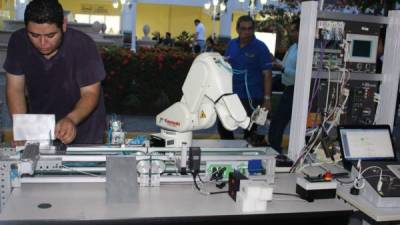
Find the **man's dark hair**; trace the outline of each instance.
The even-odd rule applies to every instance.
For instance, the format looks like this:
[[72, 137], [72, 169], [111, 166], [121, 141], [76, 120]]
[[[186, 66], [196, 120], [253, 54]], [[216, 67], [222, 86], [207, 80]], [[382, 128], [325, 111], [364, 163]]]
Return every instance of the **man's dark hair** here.
[[299, 17], [295, 17], [292, 21], [293, 28], [298, 31], [300, 30], [300, 18]]
[[214, 40], [211, 36], [207, 38], [206, 42], [208, 42], [212, 45], [216, 45], [215, 44]]
[[199, 53], [201, 52], [201, 48], [200, 45], [195, 45], [194, 48], [194, 53], [198, 54]]
[[194, 23], [198, 24], [196, 23], [200, 23], [200, 20], [199, 19], [195, 19], [194, 22]]
[[255, 22], [252, 18], [251, 16], [245, 15], [240, 17], [239, 16], [239, 20], [238, 18], [236, 25], [236, 28], [240, 28], [239, 27], [242, 22], [251, 22], [252, 24], [253, 30], [255, 27]]
[[62, 7], [58, 0], [32, 0], [27, 6], [24, 14], [24, 18], [25, 26], [27, 26], [29, 22], [32, 22], [40, 24], [48, 23], [49, 24], [56, 24], [57, 28], [62, 28], [63, 23], [64, 19], [64, 12]]

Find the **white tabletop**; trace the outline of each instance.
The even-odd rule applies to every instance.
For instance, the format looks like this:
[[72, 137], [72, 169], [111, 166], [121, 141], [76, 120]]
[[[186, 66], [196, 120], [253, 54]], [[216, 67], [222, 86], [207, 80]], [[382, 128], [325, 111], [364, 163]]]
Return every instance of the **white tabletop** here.
[[[350, 194], [350, 190], [351, 186], [347, 185], [347, 186], [340, 185], [338, 188], [337, 193], [340, 197], [348, 202], [368, 216], [374, 220], [378, 222], [399, 221], [400, 221], [400, 208], [395, 208], [377, 207], [371, 204], [370, 202], [360, 195], [354, 195]], [[399, 200], [400, 202], [400, 197]]]
[[[134, 220], [154, 218], [172, 218], [214, 216], [245, 215], [227, 194], [209, 195], [202, 195], [190, 185], [186, 184], [161, 185], [161, 187], [146, 187], [140, 188], [138, 202], [129, 204], [106, 204], [105, 183], [59, 183], [57, 184], [23, 184], [22, 189], [17, 189], [13, 192], [4, 209], [0, 214], [0, 223], [5, 221], [50, 220], [65, 221], [72, 220], [117, 220], [130, 219]], [[281, 214], [331, 212], [351, 212], [354, 208], [338, 199], [315, 200], [312, 204], [294, 196], [274, 195], [274, 200], [268, 203], [267, 211], [253, 214]], [[287, 174], [279, 174], [276, 179], [276, 186], [273, 192], [290, 193], [295, 193], [295, 177]], [[49, 203], [53, 206], [48, 209], [41, 209], [36, 206], [41, 203]]]

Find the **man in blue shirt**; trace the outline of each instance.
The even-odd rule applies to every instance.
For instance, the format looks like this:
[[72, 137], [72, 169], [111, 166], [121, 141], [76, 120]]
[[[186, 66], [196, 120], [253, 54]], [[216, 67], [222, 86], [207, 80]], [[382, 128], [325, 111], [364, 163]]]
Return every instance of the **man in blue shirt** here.
[[268, 135], [269, 142], [274, 149], [281, 153], [282, 153], [282, 149], [281, 144], [284, 131], [291, 118], [292, 110], [293, 96], [295, 79], [296, 69], [297, 56], [299, 29], [300, 21], [297, 19], [295, 19], [290, 28], [290, 37], [293, 43], [289, 48], [284, 57], [282, 64], [274, 63], [274, 66], [282, 71], [282, 78], [281, 82], [285, 87], [283, 94], [280, 99], [277, 109], [272, 119]]
[[[270, 54], [269, 50], [265, 44], [256, 38], [254, 34], [255, 30], [255, 21], [249, 16], [242, 16], [237, 20], [236, 29], [239, 37], [230, 41], [226, 50], [225, 55], [233, 70], [233, 92], [238, 95], [249, 116], [257, 106], [260, 105], [268, 110], [272, 109], [270, 101], [271, 93], [272, 74], [271, 70], [272, 66]], [[221, 139], [234, 139], [233, 132], [226, 130], [219, 121], [218, 125], [218, 129]], [[245, 131], [244, 138], [247, 138], [258, 129], [254, 125], [250, 132]]]

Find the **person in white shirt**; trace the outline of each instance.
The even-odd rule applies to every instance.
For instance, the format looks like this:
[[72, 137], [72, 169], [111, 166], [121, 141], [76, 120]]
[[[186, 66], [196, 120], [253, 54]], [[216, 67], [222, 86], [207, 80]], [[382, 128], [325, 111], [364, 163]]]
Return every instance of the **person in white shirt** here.
[[297, 17], [293, 22], [290, 27], [290, 31], [289, 31], [291, 40], [293, 43], [288, 50], [283, 60], [282, 64], [278, 63], [273, 63], [273, 67], [282, 70], [282, 78], [281, 82], [286, 87], [280, 99], [277, 109], [272, 118], [268, 134], [268, 139], [271, 146], [282, 155], [282, 149], [281, 144], [284, 131], [289, 122], [291, 118], [292, 110], [293, 96], [296, 70], [298, 42], [300, 21]]
[[205, 34], [205, 28], [204, 26], [199, 19], [195, 19], [194, 21], [195, 27], [195, 37], [194, 35], [195, 40], [195, 44], [199, 46], [200, 48], [200, 52], [203, 52], [205, 48], [205, 39], [206, 41]]

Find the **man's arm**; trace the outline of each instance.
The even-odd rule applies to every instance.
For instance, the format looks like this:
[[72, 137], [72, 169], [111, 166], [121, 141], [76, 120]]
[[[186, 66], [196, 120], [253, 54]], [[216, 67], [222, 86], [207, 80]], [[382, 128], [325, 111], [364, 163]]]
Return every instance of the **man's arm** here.
[[59, 121], [57, 123], [55, 131], [56, 137], [61, 140], [64, 144], [68, 144], [72, 142], [75, 138], [76, 134], [76, 126], [86, 118], [96, 108], [100, 94], [100, 82], [93, 83], [94, 84], [80, 88], [81, 97], [75, 106], [74, 110], [72, 111], [65, 117]]
[[15, 74], [6, 73], [6, 88], [7, 102], [8, 108], [10, 115], [17, 114], [22, 114], [27, 112], [27, 108], [25, 96], [25, 76], [21, 75], [13, 75]]
[[272, 95], [272, 71], [270, 70], [263, 70], [262, 72], [264, 79], [264, 101], [262, 105], [262, 107], [263, 107], [269, 111], [271, 111], [271, 99], [270, 99]]

